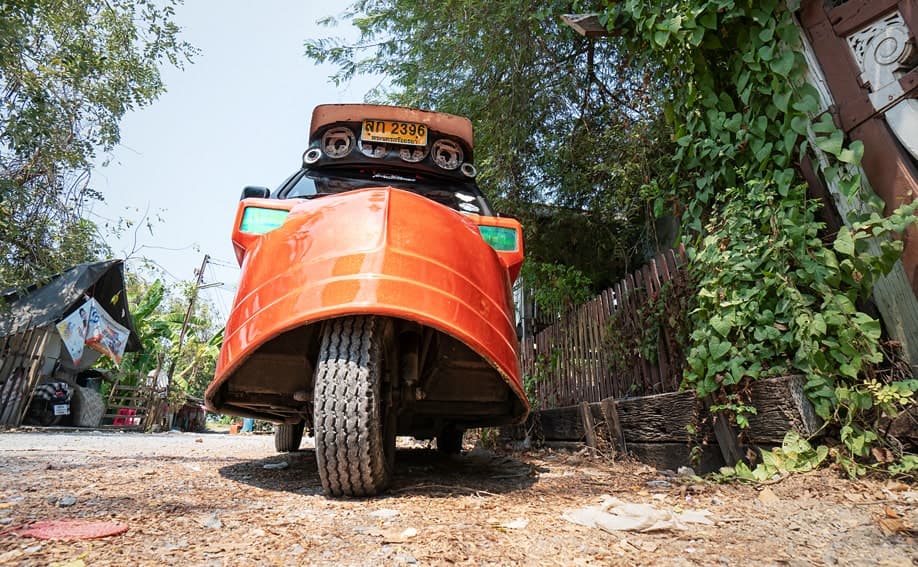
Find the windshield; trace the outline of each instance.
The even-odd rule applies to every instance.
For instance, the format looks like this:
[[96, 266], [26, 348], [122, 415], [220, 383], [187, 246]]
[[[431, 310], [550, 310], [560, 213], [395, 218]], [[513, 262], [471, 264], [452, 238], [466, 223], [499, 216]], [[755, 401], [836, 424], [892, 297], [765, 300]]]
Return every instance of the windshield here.
[[446, 181], [429, 178], [413, 173], [398, 173], [369, 170], [349, 171], [345, 174], [334, 174], [329, 172], [304, 169], [286, 181], [277, 194], [278, 198], [284, 199], [295, 198], [313, 198], [358, 189], [390, 186], [396, 188], [410, 191], [461, 212], [491, 216], [491, 210], [483, 195], [473, 182]]

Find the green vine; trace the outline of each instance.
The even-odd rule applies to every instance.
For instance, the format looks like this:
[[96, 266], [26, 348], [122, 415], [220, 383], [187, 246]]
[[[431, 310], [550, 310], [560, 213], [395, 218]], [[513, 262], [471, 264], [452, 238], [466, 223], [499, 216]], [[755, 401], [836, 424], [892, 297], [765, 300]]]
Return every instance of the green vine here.
[[[538, 394], [540, 386], [544, 388], [544, 384], [553, 373], [557, 372], [560, 364], [561, 356], [561, 350], [557, 347], [552, 349], [550, 353], [541, 353], [536, 355], [531, 372], [527, 372], [523, 377], [523, 387], [533, 411], [538, 411], [541, 407], [541, 401]], [[557, 392], [549, 391], [549, 407], [555, 407], [557, 404]]]
[[[830, 163], [820, 173], [849, 197], [876, 204], [874, 196], [864, 196], [858, 166], [864, 149], [859, 141], [848, 145], [828, 114], [821, 115], [818, 92], [804, 80], [806, 72], [801, 36], [792, 16], [799, 1], [682, 0], [665, 6], [653, 0], [627, 0], [610, 5], [603, 17], [607, 25], [622, 34], [634, 54], [643, 54], [668, 88], [666, 113], [672, 126], [677, 147], [672, 174], [652, 181], [643, 189], [654, 201], [654, 210], [681, 212], [683, 225], [696, 247], [690, 264], [698, 289], [683, 385], [702, 395], [733, 401], [736, 389], [746, 381], [791, 372], [801, 372], [807, 377], [806, 392], [818, 414], [837, 430], [841, 444], [834, 456], [854, 475], [861, 471], [856, 464], [870, 457], [870, 448], [884, 441], [875, 427], [880, 415], [892, 416], [915, 399], [915, 381], [881, 381], [875, 370], [883, 360], [880, 322], [857, 308], [857, 301], [867, 297], [878, 277], [888, 272], [902, 251], [902, 242], [889, 238], [915, 222], [916, 201], [885, 218], [876, 213], [856, 219], [832, 238], [815, 218], [819, 204], [808, 199], [801, 175], [795, 167], [802, 155], [817, 151], [827, 154]], [[815, 149], [805, 136], [812, 133]], [[746, 404], [735, 407], [742, 415]]]
[[528, 289], [532, 290], [534, 300], [541, 311], [556, 316], [588, 301], [592, 296], [591, 281], [587, 275], [575, 267], [560, 264], [539, 262], [525, 262], [522, 271], [522, 278]]
[[[688, 273], [680, 273], [674, 279], [664, 282], [659, 290], [640, 300], [634, 314], [629, 314], [624, 306], [617, 310], [607, 325], [604, 342], [604, 347], [609, 355], [609, 364], [613, 374], [624, 374], [635, 364], [635, 360], [639, 358], [655, 363], [661, 346], [665, 346], [669, 364], [674, 368], [684, 367], [686, 353], [683, 345], [687, 345], [690, 329], [690, 321], [687, 315], [693, 310], [697, 291]], [[653, 392], [628, 391], [627, 395], [651, 394]]]

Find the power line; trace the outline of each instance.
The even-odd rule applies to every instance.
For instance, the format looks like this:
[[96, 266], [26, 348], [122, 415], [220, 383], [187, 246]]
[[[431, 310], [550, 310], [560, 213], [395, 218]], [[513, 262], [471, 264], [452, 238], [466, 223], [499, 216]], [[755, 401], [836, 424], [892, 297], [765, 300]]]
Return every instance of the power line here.
[[[220, 293], [211, 294], [211, 298], [216, 297], [215, 303], [222, 320], [227, 320], [229, 312], [226, 305], [224, 299]], [[208, 265], [209, 272], [211, 277], [216, 281], [216, 274], [214, 269], [212, 265]], [[220, 288], [217, 289], [222, 289], [225, 284], [221, 284]]]
[[193, 309], [195, 300], [202, 283], [205, 270], [210, 257], [205, 253], [200, 269], [196, 273], [196, 280], [191, 292], [188, 307], [183, 322], [180, 333], [176, 355], [171, 362], [167, 375], [167, 393], [171, 388], [172, 379], [177, 361], [181, 354], [183, 345], [187, 330], [188, 325]]
[[218, 258], [211, 258], [211, 264], [218, 266], [239, 270], [240, 268], [237, 262], [233, 261], [226, 260]]

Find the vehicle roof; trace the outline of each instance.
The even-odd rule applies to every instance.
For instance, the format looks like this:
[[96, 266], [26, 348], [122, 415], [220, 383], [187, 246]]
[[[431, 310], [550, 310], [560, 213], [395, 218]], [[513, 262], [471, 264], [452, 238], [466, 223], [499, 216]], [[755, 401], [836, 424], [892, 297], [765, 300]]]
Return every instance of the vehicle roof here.
[[328, 124], [339, 122], [357, 122], [367, 119], [389, 120], [421, 123], [427, 125], [431, 129], [442, 133], [460, 138], [472, 149], [474, 148], [472, 123], [468, 118], [450, 114], [396, 106], [365, 104], [327, 104], [318, 106], [313, 110], [310, 129], [310, 140], [319, 129]]

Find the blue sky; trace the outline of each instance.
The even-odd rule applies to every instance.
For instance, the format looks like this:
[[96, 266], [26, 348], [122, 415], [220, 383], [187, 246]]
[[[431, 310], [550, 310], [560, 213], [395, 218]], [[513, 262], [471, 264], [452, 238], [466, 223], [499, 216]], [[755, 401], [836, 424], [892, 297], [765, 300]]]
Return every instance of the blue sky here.
[[[351, 30], [316, 26], [317, 19], [342, 12], [346, 3], [284, 0], [191, 0], [177, 9], [176, 20], [184, 29], [183, 37], [202, 51], [184, 71], [168, 68], [162, 70], [168, 92], [150, 106], [127, 115], [122, 122], [121, 143], [111, 154], [109, 166], [95, 168], [91, 185], [104, 194], [106, 203], [92, 207], [95, 221], [124, 217], [139, 220], [147, 210], [154, 223], [152, 236], [146, 229], [138, 231], [135, 255], [147, 256], [166, 271], [165, 281], [192, 280], [206, 252], [215, 260], [205, 273], [205, 282], [222, 281], [227, 285], [202, 292], [226, 317], [239, 275], [229, 238], [239, 195], [244, 185], [275, 187], [298, 167], [307, 142], [309, 118], [314, 105], [335, 102], [360, 102], [379, 79], [359, 78], [340, 89], [328, 82], [332, 67], [314, 65], [303, 56], [303, 42], [309, 38], [350, 34]], [[135, 246], [132, 230], [119, 239], [109, 239], [116, 255], [125, 258]], [[128, 269], [139, 268], [138, 262], [130, 261]]]

